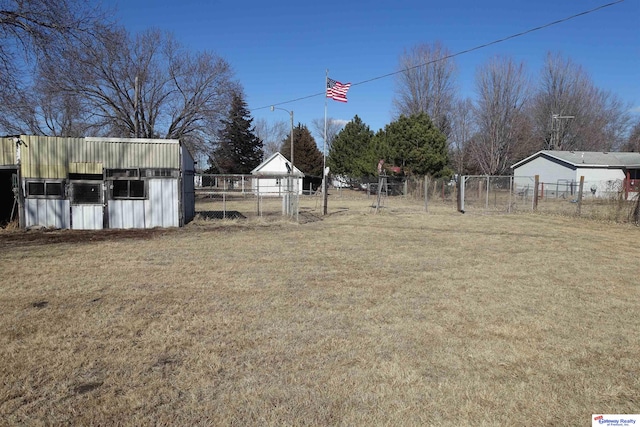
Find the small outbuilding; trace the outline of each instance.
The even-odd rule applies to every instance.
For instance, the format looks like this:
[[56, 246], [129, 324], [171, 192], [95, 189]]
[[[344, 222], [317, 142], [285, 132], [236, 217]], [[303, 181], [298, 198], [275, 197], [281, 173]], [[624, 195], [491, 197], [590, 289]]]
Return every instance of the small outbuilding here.
[[270, 156], [259, 165], [251, 171], [252, 179], [252, 187], [255, 194], [262, 196], [279, 196], [288, 192], [287, 185], [287, 179], [293, 175], [294, 179], [293, 183], [294, 187], [294, 193], [302, 194], [304, 174], [296, 167], [291, 168], [291, 162], [284, 157], [281, 153], [277, 152]]
[[134, 228], [172, 227], [182, 226], [195, 217], [194, 158], [179, 140], [124, 138], [69, 138], [19, 135], [0, 138], [0, 204], [3, 208], [0, 212], [0, 224], [18, 219], [21, 228], [36, 226], [73, 229]]
[[526, 191], [532, 187], [533, 177], [539, 175], [539, 182], [544, 184], [547, 190], [555, 191], [563, 194], [567, 193], [574, 194], [581, 176], [584, 177], [585, 193], [598, 197], [604, 197], [621, 191], [628, 192], [637, 191], [640, 184], [640, 153], [624, 152], [555, 151], [549, 150], [542, 150], [512, 165], [515, 186], [517, 191]]

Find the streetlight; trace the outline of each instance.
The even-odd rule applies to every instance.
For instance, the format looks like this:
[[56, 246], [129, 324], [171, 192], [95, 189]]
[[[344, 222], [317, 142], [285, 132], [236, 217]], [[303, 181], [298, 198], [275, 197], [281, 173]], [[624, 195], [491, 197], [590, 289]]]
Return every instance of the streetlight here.
[[[290, 197], [292, 196], [295, 188], [293, 184], [294, 166], [294, 138], [293, 134], [294, 130], [294, 114], [293, 110], [290, 111], [286, 109], [278, 107], [272, 105], [269, 109], [273, 112], [275, 109], [280, 110], [287, 112], [290, 116], [290, 147], [291, 145], [290, 152], [290, 157], [291, 169], [290, 173], [292, 176], [290, 177], [291, 189], [291, 193]], [[289, 214], [293, 216], [292, 207], [292, 203], [290, 200], [289, 207]], [[297, 215], [297, 208], [296, 210], [296, 217]]]
[[283, 108], [278, 107], [272, 106], [270, 107], [271, 111], [277, 110], [281, 110], [286, 112], [289, 113], [290, 117], [290, 121], [291, 133], [290, 131], [291, 152], [290, 157], [291, 155], [291, 169], [292, 169], [291, 173], [293, 173], [294, 159], [294, 142], [293, 138], [294, 122], [294, 114], [293, 110], [290, 111]]

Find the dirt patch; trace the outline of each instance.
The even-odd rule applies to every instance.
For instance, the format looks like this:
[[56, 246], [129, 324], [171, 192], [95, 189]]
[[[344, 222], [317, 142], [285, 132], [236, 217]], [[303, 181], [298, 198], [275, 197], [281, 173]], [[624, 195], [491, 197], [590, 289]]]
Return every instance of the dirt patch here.
[[177, 229], [167, 229], [156, 228], [152, 229], [104, 230], [68, 230], [54, 229], [32, 230], [13, 230], [0, 232], [0, 249], [19, 246], [47, 244], [74, 243], [86, 243], [100, 241], [113, 241], [125, 239], [149, 239], [164, 235], [178, 231]]

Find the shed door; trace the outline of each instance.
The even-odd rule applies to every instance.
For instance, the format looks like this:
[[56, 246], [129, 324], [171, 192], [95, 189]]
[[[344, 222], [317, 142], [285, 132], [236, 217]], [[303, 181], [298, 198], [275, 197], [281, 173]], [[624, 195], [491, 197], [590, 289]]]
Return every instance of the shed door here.
[[17, 169], [9, 168], [0, 168], [0, 228], [18, 217], [18, 202], [16, 197], [18, 184], [17, 173]]
[[103, 228], [103, 213], [104, 209], [103, 198], [103, 182], [95, 180], [75, 180], [70, 182], [69, 188], [71, 204], [71, 229], [77, 229], [94, 230]]

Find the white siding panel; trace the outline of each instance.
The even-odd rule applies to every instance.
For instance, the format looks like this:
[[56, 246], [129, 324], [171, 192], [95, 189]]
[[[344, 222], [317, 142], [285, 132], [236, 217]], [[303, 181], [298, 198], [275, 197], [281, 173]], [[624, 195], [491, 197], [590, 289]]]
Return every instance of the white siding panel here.
[[69, 228], [69, 221], [70, 217], [69, 210], [69, 200], [31, 199], [27, 198], [25, 201], [25, 227], [40, 226], [56, 228]]
[[547, 185], [555, 185], [559, 183], [574, 182], [576, 173], [571, 167], [556, 163], [543, 157], [538, 157], [514, 169], [514, 179], [516, 191], [522, 191], [527, 188], [533, 189], [534, 176], [539, 174], [540, 183]]
[[[614, 197], [623, 187], [623, 180], [626, 178], [624, 172], [620, 169], [590, 168], [578, 168], [576, 171], [577, 181], [579, 182], [580, 176], [584, 176], [584, 196], [607, 197]], [[595, 190], [595, 194], [591, 191]]]
[[108, 204], [109, 226], [111, 228], [119, 228], [123, 229], [134, 228], [145, 228], [145, 200], [109, 200]]
[[99, 205], [74, 205], [71, 207], [72, 223], [72, 229], [93, 230], [103, 229], [103, 208], [101, 204]]
[[150, 179], [148, 182], [148, 193], [149, 197], [145, 204], [145, 214], [147, 221], [146, 228], [159, 227], [175, 227], [179, 226], [178, 204], [178, 183], [177, 179]]

